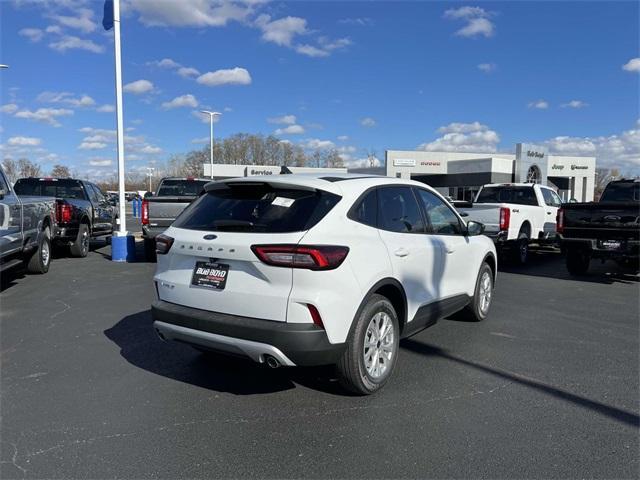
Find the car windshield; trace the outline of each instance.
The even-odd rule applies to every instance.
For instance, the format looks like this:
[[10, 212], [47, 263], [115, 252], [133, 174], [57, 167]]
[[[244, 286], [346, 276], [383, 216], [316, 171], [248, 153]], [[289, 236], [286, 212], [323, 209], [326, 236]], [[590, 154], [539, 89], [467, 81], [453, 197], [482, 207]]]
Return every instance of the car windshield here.
[[601, 202], [623, 202], [640, 201], [640, 183], [636, 182], [617, 182], [615, 183], [610, 183], [606, 188], [602, 195]]
[[81, 199], [86, 200], [87, 198], [81, 183], [79, 180], [65, 179], [46, 179], [24, 178], [16, 181], [14, 188], [16, 194], [24, 196], [40, 196], [53, 197], [65, 199]]
[[202, 196], [188, 207], [174, 222], [175, 227], [195, 230], [282, 233], [308, 230], [326, 215], [342, 197], [327, 192], [316, 190], [298, 189], [294, 187], [280, 187], [258, 182], [238, 184], [234, 183], [224, 184]]
[[533, 187], [523, 186], [497, 186], [495, 187], [486, 187], [482, 188], [477, 197], [474, 203], [508, 203], [524, 205], [538, 205]]
[[209, 181], [207, 180], [179, 179], [169, 179], [162, 181], [157, 194], [157, 196], [197, 196], [201, 194], [204, 187]]

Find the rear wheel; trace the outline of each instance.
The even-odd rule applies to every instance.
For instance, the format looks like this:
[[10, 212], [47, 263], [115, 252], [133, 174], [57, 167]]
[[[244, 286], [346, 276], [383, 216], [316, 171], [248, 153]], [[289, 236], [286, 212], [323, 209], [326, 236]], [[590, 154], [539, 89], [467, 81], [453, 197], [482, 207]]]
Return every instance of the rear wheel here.
[[27, 262], [27, 269], [29, 273], [43, 274], [48, 272], [51, 260], [51, 254], [52, 252], [49, 227], [47, 227], [39, 236], [37, 248], [31, 255]]
[[571, 248], [567, 249], [566, 256], [566, 264], [568, 272], [572, 275], [585, 275], [588, 271], [590, 263], [590, 255], [586, 250], [582, 249]]
[[471, 303], [463, 310], [463, 314], [466, 319], [473, 321], [482, 321], [487, 317], [491, 304], [493, 293], [494, 280], [493, 272], [487, 263], [483, 263], [479, 271], [473, 298]]
[[399, 324], [396, 312], [388, 299], [375, 293], [368, 301], [356, 319], [354, 328], [347, 341], [347, 347], [337, 367], [340, 384], [347, 390], [357, 394], [364, 395], [372, 394], [381, 388], [390, 377], [397, 360], [399, 340]]
[[518, 236], [518, 238], [515, 243], [514, 248], [512, 252], [512, 258], [514, 262], [518, 265], [524, 265], [527, 263], [529, 250], [529, 237], [526, 231], [521, 231]]
[[90, 235], [89, 226], [85, 223], [80, 224], [80, 225], [76, 239], [70, 246], [70, 252], [72, 256], [77, 257], [86, 257], [89, 251]]

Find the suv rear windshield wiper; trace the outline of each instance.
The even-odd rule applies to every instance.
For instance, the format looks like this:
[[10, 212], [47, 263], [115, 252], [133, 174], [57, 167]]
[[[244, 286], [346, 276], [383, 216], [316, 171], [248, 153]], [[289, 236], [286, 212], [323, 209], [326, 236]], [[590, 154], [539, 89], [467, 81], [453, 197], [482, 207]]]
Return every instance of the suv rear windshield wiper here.
[[213, 222], [214, 229], [227, 230], [231, 230], [236, 229], [240, 230], [247, 229], [262, 229], [266, 228], [266, 224], [253, 223], [255, 222], [245, 220], [224, 219], [220, 220], [217, 220]]

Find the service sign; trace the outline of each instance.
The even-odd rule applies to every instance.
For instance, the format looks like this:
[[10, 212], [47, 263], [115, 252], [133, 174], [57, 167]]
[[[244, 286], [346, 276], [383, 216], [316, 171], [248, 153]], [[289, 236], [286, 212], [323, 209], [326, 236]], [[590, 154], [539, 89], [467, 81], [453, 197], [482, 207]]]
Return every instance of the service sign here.
[[395, 166], [408, 167], [412, 167], [416, 166], [416, 160], [414, 159], [400, 158], [397, 158], [393, 159], [393, 165]]
[[247, 166], [245, 176], [267, 176], [278, 175], [281, 169], [280, 167], [260, 166]]

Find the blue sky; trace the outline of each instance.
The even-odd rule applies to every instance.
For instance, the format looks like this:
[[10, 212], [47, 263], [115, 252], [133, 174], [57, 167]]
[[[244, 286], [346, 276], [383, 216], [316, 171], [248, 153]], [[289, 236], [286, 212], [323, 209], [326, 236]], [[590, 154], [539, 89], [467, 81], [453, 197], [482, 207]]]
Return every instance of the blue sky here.
[[[122, 36], [127, 166], [131, 169], [143, 169], [152, 161], [162, 162], [172, 154], [202, 147], [208, 136], [208, 126], [196, 112], [209, 107], [224, 113], [216, 126], [216, 138], [242, 132], [270, 134], [277, 131], [279, 137], [309, 148], [337, 148], [349, 165], [359, 165], [371, 150], [383, 159], [385, 149], [416, 149], [482, 152], [512, 152], [517, 141], [542, 143], [557, 154], [596, 155], [600, 166], [617, 167], [628, 173], [640, 173], [639, 75], [639, 2], [290, 2], [182, 0], [123, 0]], [[45, 169], [60, 162], [97, 178], [112, 174], [116, 163], [114, 137], [113, 34], [101, 28], [103, 2], [86, 0], [30, 1], [0, 1], [2, 39], [0, 62], [11, 66], [0, 72], [2, 157], [25, 157], [41, 162]]]

